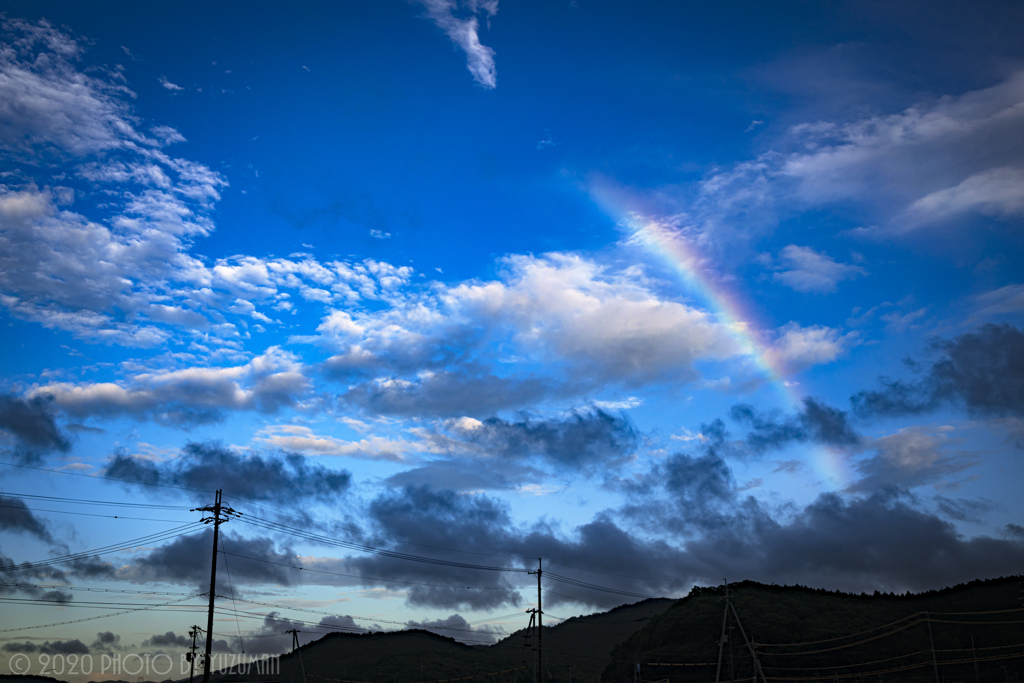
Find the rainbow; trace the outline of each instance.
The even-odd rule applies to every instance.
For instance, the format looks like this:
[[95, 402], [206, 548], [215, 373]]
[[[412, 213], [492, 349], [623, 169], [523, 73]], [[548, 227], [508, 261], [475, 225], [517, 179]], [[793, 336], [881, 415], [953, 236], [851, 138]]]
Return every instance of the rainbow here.
[[[707, 261], [691, 244], [672, 218], [656, 218], [643, 209], [643, 202], [626, 191], [603, 182], [591, 182], [587, 188], [591, 199], [626, 232], [629, 243], [639, 245], [658, 257], [680, 276], [683, 284], [731, 331], [743, 354], [754, 362], [761, 380], [775, 389], [785, 410], [802, 410], [804, 397], [797, 389], [798, 384], [787, 380], [788, 373], [780, 357], [764, 340], [765, 336], [753, 322], [755, 317], [740, 295], [730, 289], [726, 281], [706, 266]], [[838, 452], [823, 445], [815, 450], [814, 465], [819, 474], [843, 486], [851, 480], [848, 468]]]

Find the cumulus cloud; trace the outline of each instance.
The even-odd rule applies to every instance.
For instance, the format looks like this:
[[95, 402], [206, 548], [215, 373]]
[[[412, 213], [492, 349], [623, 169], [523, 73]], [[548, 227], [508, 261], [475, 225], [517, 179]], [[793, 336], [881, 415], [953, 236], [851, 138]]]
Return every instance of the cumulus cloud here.
[[922, 414], [947, 404], [962, 405], [975, 414], [987, 416], [1024, 416], [1024, 332], [1008, 324], [990, 324], [950, 340], [935, 340], [931, 349], [938, 356], [918, 379], [898, 380], [883, 378], [881, 389], [859, 392], [851, 398], [858, 413], [865, 416], [876, 415], [892, 416]]
[[577, 471], [584, 471], [597, 466], [613, 466], [632, 454], [640, 439], [640, 433], [624, 415], [614, 415], [599, 409], [584, 411], [573, 411], [568, 415], [543, 418], [527, 416], [517, 421], [509, 421], [496, 417], [479, 420], [467, 417], [445, 421], [439, 430], [419, 430], [418, 434], [435, 451], [458, 454], [467, 453], [487, 458], [497, 465], [496, 460], [521, 460], [535, 457], [561, 468]]
[[[320, 263], [306, 254], [287, 258], [227, 257], [210, 264], [190, 254], [194, 241], [213, 232], [212, 212], [228, 181], [201, 163], [169, 155], [164, 148], [185, 139], [179, 132], [166, 126], [150, 126], [147, 131], [130, 106], [134, 94], [124, 84], [122, 75], [83, 63], [84, 49], [76, 38], [44, 22], [4, 21], [5, 47], [0, 56], [0, 148], [20, 161], [19, 185], [0, 184], [0, 303], [16, 316], [69, 332], [86, 341], [152, 348], [180, 335], [208, 346], [239, 348], [248, 318], [273, 325], [273, 318], [257, 306], [292, 310], [289, 289], [306, 301], [329, 303], [376, 297], [412, 271], [372, 261]], [[69, 169], [63, 186], [50, 187], [55, 160]]]
[[[432, 292], [392, 300], [390, 308], [355, 311], [337, 311], [327, 316], [319, 328], [320, 342], [338, 350], [324, 366], [338, 377], [376, 376], [349, 389], [344, 399], [373, 410], [394, 414], [481, 415], [535, 401], [547, 396], [570, 395], [613, 384], [631, 387], [656, 382], [686, 382], [699, 377], [693, 363], [705, 359], [724, 359], [741, 354], [730, 329], [705, 311], [662, 297], [639, 269], [613, 270], [577, 255], [556, 253], [543, 256], [513, 256], [503, 259], [500, 280], [434, 286]], [[496, 372], [496, 366], [511, 354], [519, 359], [514, 378]], [[542, 366], [546, 375], [530, 374]]]
[[838, 282], [851, 279], [861, 275], [866, 275], [867, 271], [861, 266], [839, 263], [827, 255], [811, 248], [794, 245], [788, 245], [781, 250], [775, 263], [767, 262], [775, 271], [771, 278], [799, 292], [831, 293], [836, 291]]
[[246, 364], [232, 367], [189, 367], [185, 369], [139, 373], [124, 383], [78, 383], [58, 382], [36, 387], [28, 393], [32, 400], [50, 400], [65, 413], [76, 418], [128, 415], [140, 419], [150, 419], [166, 424], [187, 427], [221, 420], [225, 411], [250, 410], [273, 413], [292, 405], [309, 391], [309, 381], [297, 356], [274, 345]]
[[[111, 578], [139, 583], [158, 582], [190, 586], [203, 591], [209, 590], [209, 569], [212, 551], [212, 529], [205, 529], [201, 532], [179, 537], [117, 568]], [[298, 556], [289, 548], [279, 548], [273, 540], [265, 537], [246, 537], [226, 529], [222, 529], [220, 551], [228, 553], [226, 562], [230, 569], [232, 585], [244, 586], [259, 585], [274, 585], [287, 586], [299, 582], [300, 571], [283, 565], [299, 565]], [[221, 595], [232, 595], [227, 575], [221, 577], [219, 571], [217, 590]]]
[[346, 456], [397, 461], [403, 461], [409, 451], [418, 450], [417, 444], [403, 440], [394, 440], [383, 437], [372, 436], [355, 441], [348, 441], [328, 436], [316, 434], [311, 428], [300, 425], [271, 425], [258, 432], [254, 440], [261, 444], [286, 451], [312, 455], [335, 456]]
[[424, 7], [426, 16], [445, 32], [449, 39], [467, 54], [467, 66], [475, 81], [486, 89], [496, 88], [496, 69], [493, 49], [482, 44], [479, 38], [479, 17], [488, 21], [498, 12], [498, 0], [414, 0]]
[[143, 485], [170, 485], [207, 491], [219, 488], [224, 489], [227, 495], [243, 498], [293, 503], [305, 499], [316, 499], [325, 502], [335, 502], [345, 493], [351, 482], [351, 474], [344, 470], [333, 470], [320, 465], [311, 465], [304, 456], [297, 454], [278, 455], [253, 453], [243, 454], [216, 442], [189, 443], [176, 458], [160, 462], [123, 453], [114, 454], [104, 470], [105, 476]]
[[10, 394], [0, 394], [0, 433], [10, 445], [5, 450], [17, 460], [26, 463], [38, 462], [44, 454], [55, 451], [65, 453], [71, 450], [71, 441], [56, 423], [54, 406], [48, 397], [38, 396], [26, 399]]
[[766, 356], [774, 366], [782, 368], [787, 372], [792, 373], [814, 365], [830, 363], [844, 354], [848, 348], [856, 344], [859, 336], [856, 332], [843, 333], [837, 329], [819, 325], [813, 325], [804, 327], [792, 321], [778, 330], [778, 335], [766, 352]]

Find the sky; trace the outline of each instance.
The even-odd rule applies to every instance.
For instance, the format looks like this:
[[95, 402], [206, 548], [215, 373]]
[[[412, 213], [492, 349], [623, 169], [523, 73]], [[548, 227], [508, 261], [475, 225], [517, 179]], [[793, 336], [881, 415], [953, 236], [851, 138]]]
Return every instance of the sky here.
[[192, 624], [204, 625], [213, 532], [196, 510], [222, 496], [238, 514], [222, 526], [214, 635], [218, 652], [280, 653], [293, 626], [308, 640], [328, 631], [424, 627], [469, 642], [488, 642], [525, 625], [536, 598], [538, 557], [548, 623], [652, 596], [684, 596], [693, 586], [745, 579], [855, 591], [918, 591], [1022, 572], [1024, 556], [1024, 156], [1024, 6], [1013, 2], [726, 3], [452, 0], [315, 3], [85, 3], [3, 0], [0, 46], [0, 542], [0, 670], [17, 654], [181, 653]]

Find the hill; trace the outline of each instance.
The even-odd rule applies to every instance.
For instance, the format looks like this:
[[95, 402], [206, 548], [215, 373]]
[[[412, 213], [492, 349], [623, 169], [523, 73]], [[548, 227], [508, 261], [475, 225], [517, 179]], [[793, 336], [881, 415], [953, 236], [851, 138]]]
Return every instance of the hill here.
[[[524, 656], [527, 669], [479, 678], [482, 683], [525, 683], [532, 680], [536, 655], [531, 649], [524, 650], [524, 628], [489, 646], [469, 646], [447, 637], [420, 630], [363, 634], [331, 633], [300, 648], [302, 661], [310, 683], [331, 679], [372, 683], [403, 683], [467, 677], [521, 667]], [[571, 618], [557, 625], [543, 627], [544, 649], [548, 683], [599, 683], [613, 648], [643, 626], [652, 617], [662, 614], [675, 602], [670, 599], [652, 599], [599, 614]], [[297, 655], [288, 654], [281, 658], [280, 675], [215, 675], [217, 682], [290, 680], [293, 666], [297, 680], [301, 680], [301, 670]]]
[[[1022, 576], [964, 584], [939, 591], [901, 595], [883, 594], [857, 595], [798, 587], [771, 586], [748, 581], [730, 586], [731, 600], [747, 637], [754, 643], [766, 680], [786, 681], [890, 680], [927, 683], [1005, 681], [1024, 672], [1024, 608], [1022, 604]], [[602, 683], [634, 682], [636, 663], [640, 662], [640, 679], [670, 683], [706, 683], [715, 679], [725, 604], [723, 591], [718, 588], [697, 588], [613, 649], [608, 667], [602, 675]], [[752, 680], [756, 671], [736, 621], [730, 616], [732, 647], [724, 646], [722, 680]]]

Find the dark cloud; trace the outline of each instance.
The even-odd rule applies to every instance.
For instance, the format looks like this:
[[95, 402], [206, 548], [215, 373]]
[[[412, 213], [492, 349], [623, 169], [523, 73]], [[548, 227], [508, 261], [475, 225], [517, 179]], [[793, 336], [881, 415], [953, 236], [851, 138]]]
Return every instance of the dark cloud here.
[[935, 500], [941, 513], [947, 517], [956, 521], [979, 523], [983, 521], [987, 514], [998, 507], [994, 502], [986, 499], [971, 500], [962, 498], [949, 498], [942, 496], [936, 496]]
[[977, 464], [979, 460], [974, 452], [958, 450], [959, 440], [950, 437], [950, 428], [944, 427], [913, 426], [885, 436], [864, 441], [865, 450], [869, 455], [856, 461], [854, 468], [861, 477], [848, 487], [846, 491], [864, 493], [893, 487], [910, 488], [941, 482]]
[[746, 436], [746, 443], [753, 449], [759, 452], [783, 447], [792, 442], [813, 442], [836, 446], [856, 445], [861, 439], [849, 423], [846, 412], [839, 410], [813, 398], [808, 397], [803, 400], [803, 409], [794, 415], [782, 415], [776, 412], [759, 412], [750, 404], [739, 404], [732, 407], [730, 414], [733, 420], [751, 425], [752, 431]]
[[[164, 649], [175, 648], [188, 648], [192, 646], [192, 637], [185, 635], [177, 635], [172, 631], [168, 631], [163, 634], [156, 634], [147, 639], [142, 642], [141, 647], [146, 648]], [[219, 639], [215, 638], [211, 649], [216, 652], [234, 652], [234, 650], [229, 644], [227, 640]], [[195, 642], [201, 648], [205, 647], [205, 635], [200, 635]]]
[[846, 498], [836, 494], [824, 494], [783, 523], [772, 517], [766, 509], [750, 500], [738, 510], [732, 524], [687, 545], [687, 552], [724, 576], [741, 576], [774, 583], [800, 583], [850, 591], [875, 590], [919, 590], [947, 586], [977, 578], [1013, 574], [1024, 560], [1024, 544], [981, 536], [965, 540], [952, 524], [918, 508], [913, 498], [893, 490], [864, 497]]
[[151, 647], [156, 648], [187, 648], [192, 646], [192, 638], [186, 635], [177, 635], [172, 631], [168, 631], [163, 634], [157, 634], [145, 640], [141, 644], [143, 648]]
[[119, 650], [124, 648], [121, 645], [121, 636], [110, 631], [98, 632], [96, 638], [90, 647], [94, 650]]
[[952, 340], [936, 340], [930, 347], [938, 356], [920, 378], [909, 380], [881, 379], [882, 389], [860, 392], [851, 398], [857, 413], [864, 416], [880, 415], [887, 416], [914, 415], [932, 411], [945, 404], [964, 405], [971, 413], [987, 416], [1024, 416], [1024, 332], [1006, 323], [998, 325], [987, 324], [970, 333], [959, 336]]
[[39, 463], [44, 455], [54, 451], [67, 453], [71, 448], [70, 439], [62, 432], [56, 423], [53, 401], [46, 397], [23, 399], [11, 394], [0, 394], [0, 430], [8, 435], [15, 445], [7, 451], [20, 463]]
[[[513, 423], [494, 417], [457, 430], [457, 434], [462, 440], [480, 447], [490, 455], [512, 459], [538, 456], [557, 465], [577, 470], [600, 464], [608, 464], [624, 458], [635, 450], [640, 435], [625, 415], [612, 415], [600, 409], [585, 412], [573, 411], [568, 417], [543, 419], [527, 417]], [[456, 424], [466, 425], [465, 420]]]
[[[245, 538], [222, 528], [219, 549], [231, 555], [219, 557], [217, 593], [230, 596], [232, 587], [261, 584], [290, 585], [298, 581], [299, 571], [282, 565], [300, 565], [297, 555], [289, 548], [278, 549], [273, 540], [266, 538]], [[179, 537], [118, 569], [117, 578], [137, 582], [159, 582], [192, 585], [204, 591], [208, 590], [212, 548], [212, 529], [206, 529], [201, 532]]]
[[475, 644], [479, 644], [483, 642], [492, 643], [496, 642], [495, 632], [487, 626], [476, 630], [460, 614], [453, 614], [443, 619], [419, 621], [408, 621], [405, 625], [407, 629], [420, 629], [458, 640], [467, 640]]
[[537, 378], [516, 379], [495, 376], [485, 370], [474, 372], [437, 371], [412, 380], [376, 380], [358, 384], [340, 397], [344, 402], [370, 413], [408, 417], [447, 417], [492, 415], [501, 410], [517, 408], [538, 402], [549, 393], [550, 388], [547, 382]]
[[90, 648], [78, 639], [60, 641], [46, 641], [41, 644], [29, 642], [7, 642], [1, 648], [6, 652], [32, 654], [65, 655], [77, 654], [81, 655], [90, 653]]
[[37, 599], [47, 600], [59, 603], [72, 601], [71, 593], [58, 589], [40, 588], [34, 586], [42, 580], [48, 583], [68, 583], [68, 574], [60, 568], [52, 566], [36, 567], [22, 567], [11, 558], [0, 552], [0, 595], [24, 594]]
[[489, 462], [484, 467], [479, 459], [469, 458], [447, 458], [431, 461], [425, 465], [400, 472], [386, 479], [386, 483], [394, 487], [415, 486], [426, 486], [437, 489], [448, 489], [457, 491], [504, 490], [514, 489], [525, 484], [540, 483], [547, 476], [539, 470], [519, 463], [503, 463], [499, 466], [495, 463]]
[[[513, 563], [512, 552], [516, 536], [506, 504], [483, 495], [460, 495], [450, 490], [434, 490], [424, 486], [408, 486], [386, 492], [369, 504], [369, 515], [375, 529], [381, 536], [380, 543], [393, 543], [400, 551], [477, 564], [507, 566]], [[348, 566], [362, 575], [404, 581], [411, 581], [435, 585], [413, 585], [408, 589], [407, 602], [414, 606], [466, 609], [488, 609], [504, 605], [520, 605], [521, 597], [503, 573], [441, 566], [378, 556], [350, 558]], [[435, 548], [458, 548], [462, 553], [423, 549], [423, 545]], [[483, 556], [474, 553], [495, 554], [499, 556]]]
[[44, 541], [52, 542], [51, 534], [44, 523], [34, 516], [32, 512], [21, 499], [0, 494], [0, 530], [13, 531], [19, 531], [33, 535]]
[[293, 642], [289, 630], [299, 630], [298, 638], [300, 647], [322, 637], [327, 633], [336, 631], [361, 633], [371, 630], [381, 631], [379, 626], [364, 628], [360, 627], [351, 616], [325, 616], [315, 625], [301, 621], [294, 621], [282, 616], [279, 611], [273, 611], [265, 616], [260, 628], [243, 634], [242, 639], [246, 654], [258, 655], [282, 653], [291, 650]]
[[348, 488], [351, 482], [351, 474], [344, 470], [332, 470], [320, 465], [311, 465], [304, 456], [290, 453], [278, 455], [256, 453], [243, 455], [218, 442], [188, 443], [177, 458], [159, 463], [122, 453], [115, 454], [104, 471], [104, 476], [144, 484], [159, 484], [206, 490], [222, 488], [228, 496], [288, 503], [310, 498], [334, 503]]

